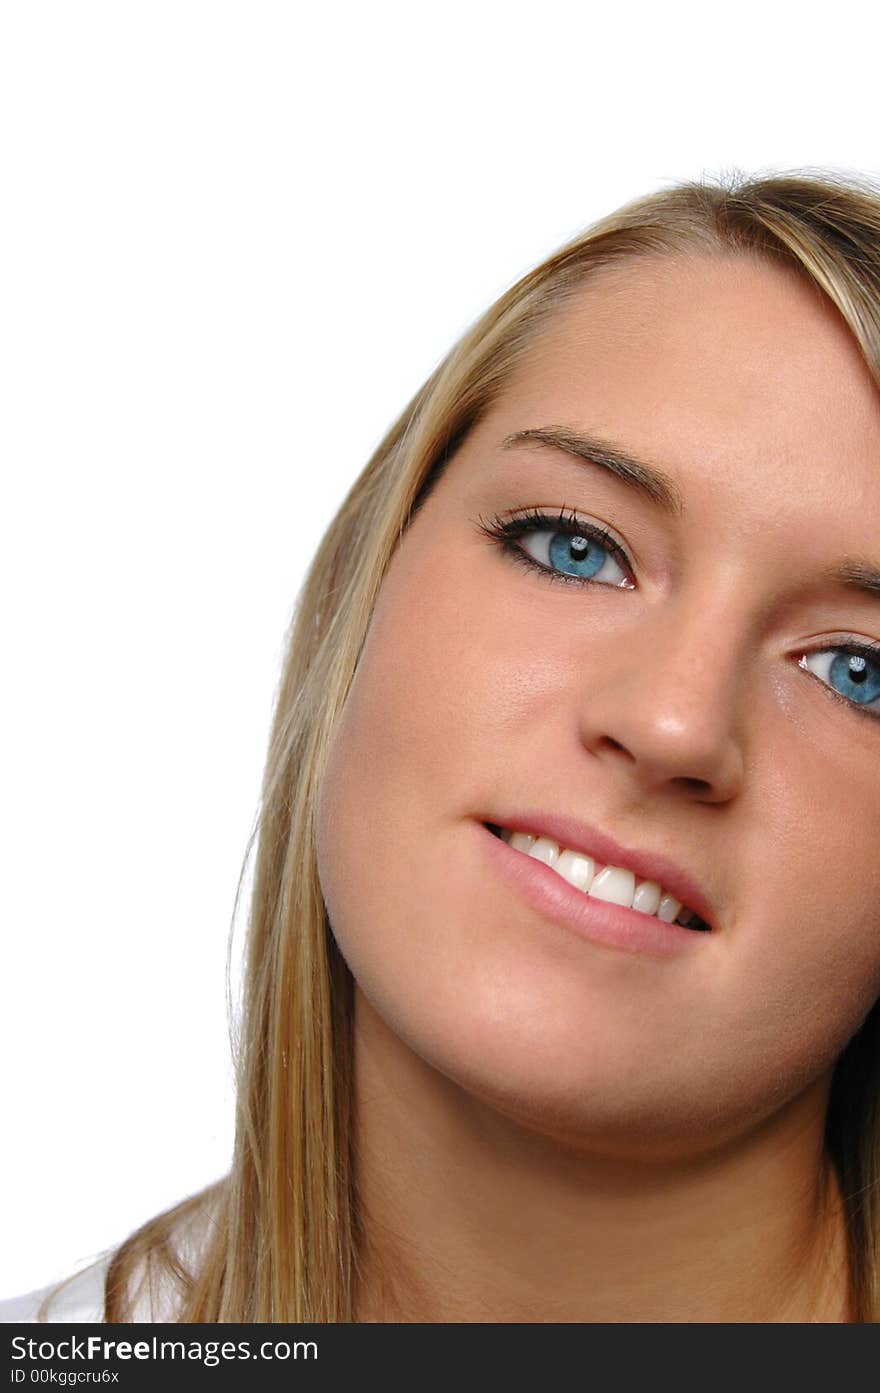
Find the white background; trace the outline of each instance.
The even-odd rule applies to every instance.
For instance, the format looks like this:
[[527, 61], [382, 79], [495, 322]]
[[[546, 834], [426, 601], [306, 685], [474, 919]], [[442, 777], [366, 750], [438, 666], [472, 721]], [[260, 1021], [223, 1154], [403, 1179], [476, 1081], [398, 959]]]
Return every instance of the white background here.
[[0, 731], [3, 968], [0, 1295], [14, 1295], [68, 1274], [158, 1211], [222, 1175], [230, 1162], [233, 1110], [224, 985], [226, 947], [238, 874], [254, 815], [282, 644], [296, 592], [322, 531], [382, 433], [465, 326], [514, 279], [575, 231], [633, 196], [700, 174], [823, 166], [877, 174], [876, 40], [869, 9], [812, 25], [796, 4], [590, 6], [585, 3], [304, 4], [181, 0], [7, 0], [0, 9], [0, 408], [3, 715]]

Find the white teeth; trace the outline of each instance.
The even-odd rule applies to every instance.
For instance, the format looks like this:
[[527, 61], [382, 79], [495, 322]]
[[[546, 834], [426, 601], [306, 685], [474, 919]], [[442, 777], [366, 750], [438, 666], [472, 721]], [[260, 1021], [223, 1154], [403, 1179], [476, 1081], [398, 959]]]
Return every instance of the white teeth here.
[[632, 871], [610, 865], [606, 865], [596, 876], [589, 889], [589, 896], [629, 908], [632, 904], [635, 887], [635, 876]]
[[665, 922], [673, 922], [681, 909], [681, 903], [670, 894], [666, 893], [662, 898], [656, 916]]
[[551, 867], [575, 888], [595, 898], [633, 909], [641, 913], [655, 916], [668, 923], [676, 922], [685, 925], [698, 917], [657, 883], [649, 880], [637, 881], [633, 872], [625, 868], [602, 864], [581, 853], [563, 848], [549, 837], [501, 829], [501, 837], [514, 849], [534, 857]]
[[547, 837], [542, 836], [537, 838], [529, 849], [528, 854], [534, 858], [542, 861], [551, 867], [558, 861], [560, 854], [559, 845]]
[[633, 898], [632, 907], [636, 911], [652, 915], [656, 915], [662, 896], [661, 888], [656, 882], [648, 881], [642, 881], [638, 884]]
[[504, 834], [505, 838], [514, 849], [527, 853], [535, 841], [535, 837], [529, 834], [517, 832], [512, 834], [508, 833]]
[[584, 892], [588, 891], [596, 873], [597, 863], [592, 859], [574, 851], [566, 849], [560, 855], [554, 869], [576, 888]]

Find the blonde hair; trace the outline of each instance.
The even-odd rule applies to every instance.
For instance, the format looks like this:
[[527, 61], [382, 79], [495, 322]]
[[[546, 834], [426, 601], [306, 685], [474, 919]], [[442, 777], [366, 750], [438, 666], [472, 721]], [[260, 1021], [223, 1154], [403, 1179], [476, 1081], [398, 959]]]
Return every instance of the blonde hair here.
[[[880, 386], [880, 191], [860, 176], [799, 172], [685, 182], [636, 200], [590, 227], [516, 282], [466, 332], [403, 411], [356, 480], [321, 543], [298, 596], [277, 696], [257, 822], [244, 865], [258, 837], [235, 1060], [238, 1084], [234, 1153], [228, 1176], [140, 1227], [116, 1252], [107, 1276], [105, 1320], [132, 1320], [135, 1275], [147, 1271], [164, 1275], [177, 1292], [175, 1319], [181, 1322], [346, 1322], [354, 1319], [362, 1234], [351, 1145], [352, 981], [330, 931], [316, 868], [315, 815], [328, 749], [358, 661], [376, 596], [395, 547], [447, 461], [500, 392], [549, 319], [585, 284], [594, 268], [657, 256], [743, 254], [790, 267], [819, 287], [841, 312]], [[828, 1118], [827, 1148], [840, 1178], [847, 1219], [852, 1313], [859, 1322], [877, 1320], [878, 1214], [880, 1031], [874, 1009], [837, 1064]], [[197, 1261], [186, 1264], [174, 1246], [179, 1225], [202, 1214], [210, 1217], [209, 1235]]]

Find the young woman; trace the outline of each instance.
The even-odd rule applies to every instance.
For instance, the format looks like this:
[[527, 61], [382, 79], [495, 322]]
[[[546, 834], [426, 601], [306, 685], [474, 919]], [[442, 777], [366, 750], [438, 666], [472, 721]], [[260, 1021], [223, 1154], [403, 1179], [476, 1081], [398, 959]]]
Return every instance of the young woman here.
[[[266, 766], [247, 954], [236, 1147], [229, 1177], [145, 1225], [84, 1279], [93, 1285], [72, 1317], [129, 1321], [875, 1321], [878, 1317], [878, 1002], [880, 971], [880, 193], [855, 179], [791, 175], [677, 186], [634, 202], [588, 230], [517, 283], [465, 334], [389, 431], [327, 532], [298, 599]], [[73, 1284], [51, 1294], [36, 1318], [70, 1319]]]

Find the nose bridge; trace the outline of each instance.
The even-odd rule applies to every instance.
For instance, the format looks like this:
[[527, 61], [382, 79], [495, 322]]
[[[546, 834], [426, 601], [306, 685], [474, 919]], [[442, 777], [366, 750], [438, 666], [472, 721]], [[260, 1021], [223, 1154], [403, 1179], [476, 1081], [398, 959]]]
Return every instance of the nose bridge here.
[[650, 615], [625, 638], [610, 639], [603, 649], [608, 679], [599, 686], [587, 682], [582, 710], [582, 739], [596, 753], [612, 750], [627, 754], [641, 777], [650, 782], [699, 782], [705, 796], [716, 800], [730, 796], [742, 772], [745, 628], [741, 610], [719, 589], [707, 600], [705, 591], [668, 608], [662, 620]]

